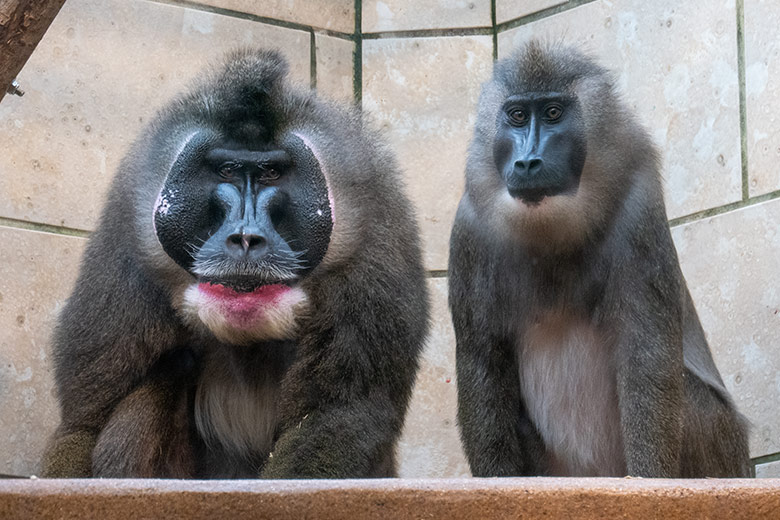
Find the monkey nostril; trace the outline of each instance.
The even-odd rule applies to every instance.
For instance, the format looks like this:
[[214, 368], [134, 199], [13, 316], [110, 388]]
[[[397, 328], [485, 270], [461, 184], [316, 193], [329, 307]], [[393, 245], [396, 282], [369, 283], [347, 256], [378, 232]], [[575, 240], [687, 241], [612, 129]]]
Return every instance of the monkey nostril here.
[[234, 233], [228, 236], [226, 242], [229, 249], [240, 249], [246, 252], [264, 245], [266, 241], [265, 238], [259, 235], [251, 233], [239, 232], [241, 233]]
[[261, 246], [265, 243], [265, 239], [259, 235], [251, 234], [247, 234], [243, 236], [242, 242], [245, 249], [249, 250], [255, 247]]
[[533, 159], [529, 162], [528, 171], [531, 175], [534, 175], [538, 173], [542, 168], [542, 163], [541, 159]]
[[514, 164], [516, 172], [522, 175], [534, 175], [540, 172], [542, 168], [542, 160], [537, 158], [533, 159], [525, 160], [517, 160]]

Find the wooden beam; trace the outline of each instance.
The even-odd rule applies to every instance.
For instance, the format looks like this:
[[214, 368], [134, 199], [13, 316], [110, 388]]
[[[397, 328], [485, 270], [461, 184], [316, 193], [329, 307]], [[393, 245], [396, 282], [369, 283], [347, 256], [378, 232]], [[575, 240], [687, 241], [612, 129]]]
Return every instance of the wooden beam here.
[[0, 101], [8, 91], [19, 95], [23, 94], [20, 86], [14, 84], [14, 80], [25, 64], [66, 0], [0, 0]]

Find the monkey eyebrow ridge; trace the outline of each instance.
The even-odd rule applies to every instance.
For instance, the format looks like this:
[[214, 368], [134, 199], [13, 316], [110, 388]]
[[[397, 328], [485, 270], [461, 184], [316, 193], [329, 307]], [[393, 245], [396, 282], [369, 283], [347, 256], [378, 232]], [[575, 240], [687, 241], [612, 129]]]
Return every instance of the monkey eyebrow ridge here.
[[209, 151], [206, 156], [206, 160], [210, 165], [219, 166], [226, 163], [254, 164], [261, 168], [266, 168], [270, 166], [283, 167], [291, 164], [291, 159], [288, 153], [283, 150], [260, 151], [242, 150], [236, 150], [220, 148], [216, 148]]
[[505, 101], [505, 105], [516, 103], [526, 103], [543, 101], [547, 102], [554, 101], [565, 103], [571, 102], [573, 98], [569, 94], [557, 92], [527, 92], [527, 93], [512, 95], [508, 96]]

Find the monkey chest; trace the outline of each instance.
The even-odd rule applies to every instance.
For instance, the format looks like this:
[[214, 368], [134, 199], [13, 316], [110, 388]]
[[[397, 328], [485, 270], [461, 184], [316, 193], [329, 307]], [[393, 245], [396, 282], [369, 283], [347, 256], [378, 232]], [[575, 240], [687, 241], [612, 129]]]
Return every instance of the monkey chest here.
[[621, 476], [625, 474], [625, 468], [616, 385], [616, 372], [610, 346], [604, 336], [589, 323], [572, 318], [556, 316], [539, 321], [526, 330], [518, 347], [519, 375], [522, 396], [527, 412], [545, 444], [549, 458], [549, 473], [557, 475], [584, 476]]
[[260, 370], [253, 372], [253, 377], [247, 377], [236, 370], [235, 365], [228, 362], [225, 357], [211, 356], [206, 360], [204, 369], [197, 386], [194, 405], [195, 422], [198, 432], [209, 447], [216, 448], [237, 460], [245, 459], [250, 460], [258, 456], [264, 456], [271, 451], [274, 431], [277, 423], [277, 406], [279, 395], [279, 382], [271, 373]]

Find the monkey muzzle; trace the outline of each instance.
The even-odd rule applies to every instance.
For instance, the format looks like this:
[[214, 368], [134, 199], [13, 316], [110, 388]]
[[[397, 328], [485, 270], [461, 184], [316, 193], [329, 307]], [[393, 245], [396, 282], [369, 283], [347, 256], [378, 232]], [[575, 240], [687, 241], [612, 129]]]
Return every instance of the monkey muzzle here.
[[540, 203], [544, 198], [576, 191], [577, 185], [570, 176], [564, 176], [545, 168], [544, 163], [538, 158], [520, 159], [515, 162], [512, 168], [505, 176], [505, 181], [509, 195], [529, 205], [535, 205]]

